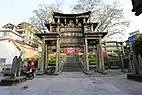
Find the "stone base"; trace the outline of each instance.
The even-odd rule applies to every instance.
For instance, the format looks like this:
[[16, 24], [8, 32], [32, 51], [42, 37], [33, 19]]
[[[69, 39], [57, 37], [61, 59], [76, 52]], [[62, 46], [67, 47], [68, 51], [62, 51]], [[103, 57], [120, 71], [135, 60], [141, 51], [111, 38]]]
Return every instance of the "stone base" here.
[[99, 72], [102, 74], [107, 74], [107, 71], [103, 71], [105, 72]]
[[44, 75], [44, 72], [37, 72], [36, 75], [39, 76]]
[[1, 86], [10, 86], [23, 82], [27, 80], [25, 76], [20, 76], [22, 77], [10, 78], [5, 78], [1, 80], [0, 85]]
[[91, 72], [89, 71], [85, 73], [87, 74], [85, 75], [91, 75]]
[[59, 75], [60, 72], [55, 72], [51, 75]]
[[141, 81], [142, 83], [142, 75], [134, 74], [127, 74], [127, 78], [132, 80]]
[[106, 69], [104, 72], [96, 71], [94, 72], [97, 72], [101, 74], [107, 74]]
[[120, 69], [120, 67], [118, 66], [110, 66], [110, 69]]
[[91, 72], [89, 71], [82, 70], [83, 73], [87, 75], [91, 75]]

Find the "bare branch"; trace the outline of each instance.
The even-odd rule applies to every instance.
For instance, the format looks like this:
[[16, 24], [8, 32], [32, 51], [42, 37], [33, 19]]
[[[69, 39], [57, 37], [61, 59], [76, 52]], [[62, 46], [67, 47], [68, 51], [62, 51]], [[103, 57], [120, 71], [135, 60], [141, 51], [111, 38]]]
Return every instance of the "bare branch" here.
[[43, 4], [41, 4], [37, 7], [38, 8], [33, 11], [34, 15], [33, 17], [29, 18], [31, 23], [37, 27], [37, 29], [39, 29], [41, 31], [45, 29], [45, 24], [44, 26], [45, 21], [48, 22], [52, 22], [53, 20], [52, 13], [53, 11], [58, 12], [62, 12], [60, 9], [60, 8], [62, 4], [62, 0], [56, 0], [56, 3], [54, 4], [49, 5]]
[[126, 20], [123, 13], [123, 9], [120, 6], [119, 2], [115, 1], [112, 5], [104, 4], [101, 2], [103, 0], [98, 0], [100, 2], [97, 2], [97, 0], [83, 0], [79, 0], [77, 4], [73, 6], [72, 11], [76, 12], [80, 12], [89, 11], [87, 10], [92, 11], [91, 18], [92, 21], [95, 21], [100, 22], [100, 23], [97, 28], [97, 30], [103, 32], [107, 32], [107, 31], [109, 32], [107, 36], [105, 37], [107, 37], [114, 34], [120, 33], [121, 34], [122, 32], [122, 35], [125, 28], [126, 27], [128, 27], [130, 22]]

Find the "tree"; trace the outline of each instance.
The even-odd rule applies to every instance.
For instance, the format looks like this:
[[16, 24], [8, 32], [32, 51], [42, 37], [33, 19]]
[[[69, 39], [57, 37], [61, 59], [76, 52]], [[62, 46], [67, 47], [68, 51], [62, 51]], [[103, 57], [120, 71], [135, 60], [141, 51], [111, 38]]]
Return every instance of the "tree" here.
[[132, 49], [136, 55], [140, 54], [142, 58], [142, 34], [138, 34], [140, 35], [137, 35], [135, 40], [132, 45]]
[[123, 9], [119, 7], [119, 2], [114, 1], [113, 4], [109, 5], [110, 4], [103, 4], [102, 0], [79, 0], [78, 3], [72, 6], [72, 12], [76, 12], [78, 13], [87, 11], [91, 11], [93, 13], [89, 16], [91, 17], [91, 21], [95, 22], [99, 22], [99, 24], [96, 30], [102, 32], [108, 32], [108, 35], [105, 37], [108, 37], [115, 34], [119, 33], [123, 34], [124, 29], [129, 26], [129, 21], [126, 20], [124, 16]]
[[56, 12], [62, 12], [60, 9], [60, 8], [62, 4], [62, 2], [58, 0], [56, 2], [56, 4], [47, 5], [45, 4], [41, 4], [36, 8], [38, 9], [34, 9], [33, 14], [34, 12], [34, 16], [30, 18], [30, 22], [35, 26], [38, 27], [36, 28], [42, 32], [42, 30], [45, 30], [45, 26], [44, 23], [49, 23], [53, 21], [52, 13], [53, 11]]

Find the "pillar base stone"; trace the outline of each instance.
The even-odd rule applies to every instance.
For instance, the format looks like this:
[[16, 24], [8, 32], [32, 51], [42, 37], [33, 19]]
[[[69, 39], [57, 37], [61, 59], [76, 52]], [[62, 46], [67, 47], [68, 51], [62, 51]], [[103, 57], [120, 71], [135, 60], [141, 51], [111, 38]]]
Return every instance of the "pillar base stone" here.
[[59, 75], [60, 72], [54, 72], [53, 75]]
[[103, 71], [96, 71], [96, 70], [94, 71], [102, 74], [107, 74], [107, 72], [106, 71], [102, 72]]

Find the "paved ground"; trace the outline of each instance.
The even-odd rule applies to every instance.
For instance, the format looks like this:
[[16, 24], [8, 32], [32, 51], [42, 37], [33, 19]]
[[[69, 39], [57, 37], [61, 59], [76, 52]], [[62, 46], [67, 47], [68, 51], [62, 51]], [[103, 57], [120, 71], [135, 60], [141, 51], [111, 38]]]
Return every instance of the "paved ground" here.
[[[62, 73], [58, 76], [43, 76], [37, 77], [33, 80], [25, 82], [26, 83], [19, 84], [15, 86], [9, 87], [0, 87], [0, 95], [142, 95], [142, 83], [129, 80], [126, 79], [126, 75], [118, 71], [109, 71], [110, 73], [106, 75], [103, 75], [96, 73], [90, 76], [84, 75], [84, 74], [80, 72], [66, 73], [67, 72]], [[22, 87], [26, 85], [28, 85], [28, 88], [24, 88]]]

